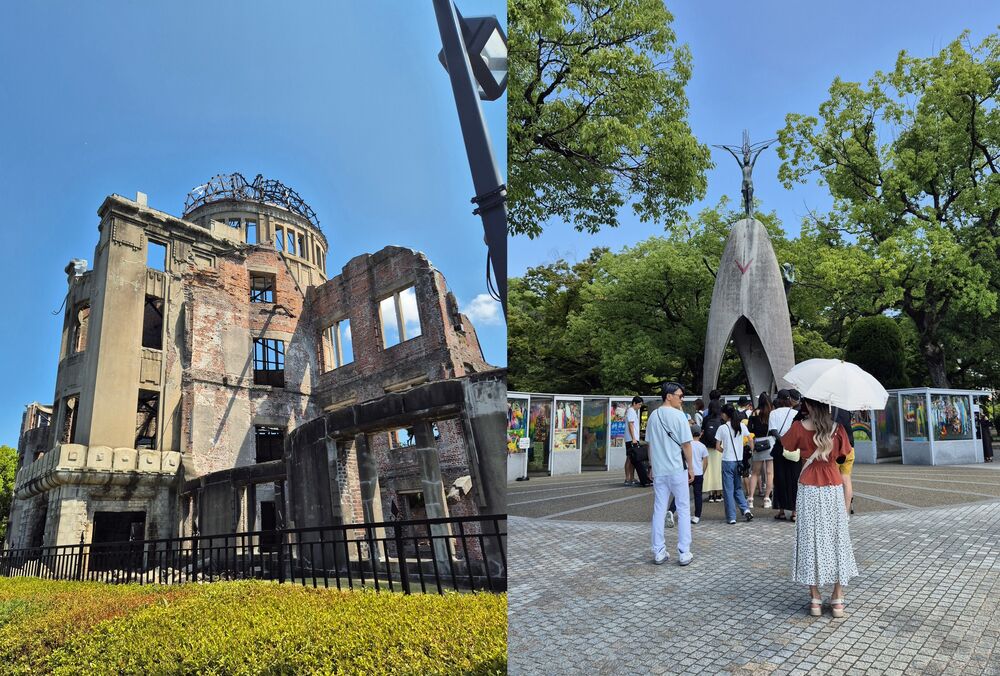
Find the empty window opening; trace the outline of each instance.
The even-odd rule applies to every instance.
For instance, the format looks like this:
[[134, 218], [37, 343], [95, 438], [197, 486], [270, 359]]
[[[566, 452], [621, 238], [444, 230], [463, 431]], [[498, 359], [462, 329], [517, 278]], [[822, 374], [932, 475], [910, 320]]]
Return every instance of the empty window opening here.
[[147, 259], [146, 264], [147, 268], [164, 271], [166, 266], [166, 245], [150, 240], [147, 243]]
[[279, 387], [284, 387], [284, 341], [273, 339], [258, 338], [254, 340], [254, 384], [268, 385]]
[[239, 229], [241, 228], [241, 220], [238, 218], [229, 218], [227, 221], [228, 226], [232, 228]]
[[388, 431], [389, 445], [390, 449], [402, 448], [415, 446], [416, 439], [412, 428], [401, 428]]
[[258, 273], [251, 273], [250, 301], [256, 303], [275, 303], [274, 298], [275, 278], [273, 275]]
[[315, 248], [315, 261], [321, 268], [325, 273], [325, 261], [323, 256], [321, 247], [317, 244]]
[[60, 438], [60, 442], [66, 444], [75, 443], [75, 439], [79, 399], [79, 395], [74, 395], [63, 400], [63, 421], [62, 432]]
[[246, 220], [246, 244], [258, 244], [258, 231], [257, 222], [253, 220]]
[[296, 255], [295, 237], [295, 233], [291, 231], [287, 231], [287, 252], [292, 255]]
[[383, 337], [383, 347], [388, 348], [404, 341], [421, 336], [421, 328], [414, 287], [411, 286], [380, 301], [379, 308]]
[[323, 370], [327, 371], [338, 368], [353, 361], [352, 333], [349, 319], [344, 319], [333, 324], [324, 330], [322, 336], [323, 360]]
[[298, 247], [299, 255], [308, 260], [308, 251], [305, 245], [305, 239], [303, 234], [299, 234], [297, 238], [298, 242]]
[[74, 319], [74, 324], [72, 340], [72, 348], [71, 353], [83, 352], [86, 348], [89, 323], [90, 306], [86, 305], [79, 308]]
[[163, 311], [164, 303], [163, 299], [150, 296], [146, 296], [145, 299], [142, 334], [142, 347], [151, 349], [162, 350], [163, 316]]
[[44, 427], [48, 427], [50, 424], [50, 420], [51, 414], [43, 411], [36, 411], [35, 414], [34, 420], [32, 424], [32, 429]]
[[158, 426], [159, 392], [154, 391], [140, 390], [138, 394], [134, 449], [155, 449]]
[[256, 462], [259, 463], [282, 459], [283, 455], [283, 441], [284, 433], [282, 429], [278, 427], [268, 426], [255, 426], [255, 440]]
[[275, 247], [277, 251], [284, 251], [284, 229], [278, 226], [275, 230]]

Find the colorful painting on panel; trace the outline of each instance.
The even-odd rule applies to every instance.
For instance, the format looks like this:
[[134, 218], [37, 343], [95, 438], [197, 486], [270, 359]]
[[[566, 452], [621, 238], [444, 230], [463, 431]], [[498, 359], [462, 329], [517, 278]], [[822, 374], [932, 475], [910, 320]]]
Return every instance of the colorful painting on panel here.
[[521, 447], [520, 440], [527, 437], [528, 429], [528, 418], [529, 410], [527, 398], [508, 398], [507, 448], [508, 454], [524, 453], [526, 449]]
[[927, 422], [926, 399], [922, 393], [915, 395], [903, 395], [902, 402], [904, 429], [904, 438], [908, 441], [927, 441], [929, 436]]
[[554, 452], [579, 450], [581, 413], [581, 404], [577, 401], [557, 400], [555, 405], [554, 420], [553, 450]]
[[610, 418], [610, 444], [612, 448], [624, 448], [625, 444], [626, 424], [626, 415], [628, 407], [630, 404], [630, 400], [612, 400], [610, 406], [611, 415]]
[[855, 441], [871, 441], [872, 428], [869, 410], [852, 412], [852, 421], [851, 419], [852, 430]]

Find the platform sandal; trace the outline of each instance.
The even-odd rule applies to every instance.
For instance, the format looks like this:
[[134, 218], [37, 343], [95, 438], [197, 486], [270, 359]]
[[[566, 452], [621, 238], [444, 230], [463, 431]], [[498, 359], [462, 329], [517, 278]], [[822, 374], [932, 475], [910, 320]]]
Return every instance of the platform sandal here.
[[[835, 599], [831, 598], [830, 603], [832, 616], [835, 618], [844, 618], [844, 608], [846, 604], [845, 600], [843, 598]], [[835, 608], [838, 604], [841, 608]]]
[[817, 617], [821, 616], [822, 612], [823, 600], [820, 598], [810, 597], [810, 601], [809, 612], [811, 616]]

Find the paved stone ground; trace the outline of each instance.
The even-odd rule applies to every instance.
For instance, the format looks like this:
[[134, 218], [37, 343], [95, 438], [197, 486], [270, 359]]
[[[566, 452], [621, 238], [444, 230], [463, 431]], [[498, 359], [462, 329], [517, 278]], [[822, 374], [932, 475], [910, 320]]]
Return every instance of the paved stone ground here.
[[[670, 564], [656, 566], [651, 563], [648, 523], [602, 523], [510, 517], [508, 654], [510, 674], [724, 673], [749, 674], [862, 673], [871, 674], [1000, 674], [1000, 500], [978, 501], [956, 507], [904, 508], [854, 515], [849, 525], [861, 574], [847, 589], [847, 618], [834, 620], [826, 608], [822, 618], [807, 615], [808, 589], [789, 581], [792, 526], [766, 518], [730, 526], [716, 519], [693, 526], [694, 563], [681, 569], [672, 547]], [[676, 535], [667, 530], [668, 547]]]
[[[895, 464], [869, 465], [855, 465], [852, 475], [855, 494], [855, 508], [858, 515], [887, 510], [930, 507], [941, 507], [990, 499], [1000, 499], [1000, 463], [933, 467]], [[554, 477], [533, 477], [529, 482], [515, 482], [508, 484], [508, 514], [551, 519], [588, 521], [620, 521], [643, 522], [651, 516], [651, 488], [622, 487], [624, 476], [623, 470], [608, 472], [590, 472], [578, 475]], [[707, 503], [702, 515], [708, 521], [724, 519], [722, 503]], [[774, 513], [760, 509], [762, 502], [758, 497], [755, 512], [758, 517], [770, 518]]]

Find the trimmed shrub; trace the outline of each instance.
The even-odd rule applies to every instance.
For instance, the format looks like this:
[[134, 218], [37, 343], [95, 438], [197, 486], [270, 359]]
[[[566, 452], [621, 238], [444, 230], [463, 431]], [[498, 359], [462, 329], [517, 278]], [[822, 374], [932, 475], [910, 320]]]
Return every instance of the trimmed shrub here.
[[892, 319], [883, 315], [860, 318], [853, 324], [845, 347], [844, 356], [846, 360], [857, 364], [877, 378], [886, 389], [909, 386], [906, 374], [902, 336], [898, 324]]
[[[411, 595], [362, 591], [343, 592], [256, 581], [163, 587], [111, 586], [76, 583], [0, 580], [1, 609], [0, 632], [24, 627], [24, 619], [33, 618], [37, 627], [49, 627], [42, 640], [22, 641], [19, 648], [3, 645], [8, 656], [27, 651], [22, 673], [91, 674], [149, 673], [162, 674], [275, 674], [328, 673], [413, 674], [458, 673], [489, 674], [506, 672], [506, 596], [486, 594]], [[54, 629], [48, 622], [67, 615], [66, 607], [80, 608], [89, 605], [97, 620]], [[61, 586], [56, 594], [42, 586]]]

